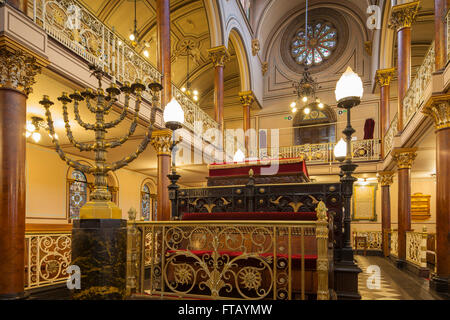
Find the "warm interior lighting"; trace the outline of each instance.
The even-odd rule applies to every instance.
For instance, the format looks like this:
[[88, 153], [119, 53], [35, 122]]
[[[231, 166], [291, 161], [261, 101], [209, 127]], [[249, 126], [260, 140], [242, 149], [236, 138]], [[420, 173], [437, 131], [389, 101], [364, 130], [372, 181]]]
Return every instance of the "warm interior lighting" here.
[[186, 92], [186, 88], [184, 87], [182, 87], [181, 90], [183, 93]]
[[193, 96], [193, 100], [197, 102], [198, 100], [198, 96]]
[[131, 41], [135, 41], [135, 35], [134, 34], [130, 34], [129, 37], [129, 38]]
[[198, 96], [199, 93], [198, 90], [194, 90], [193, 93], [194, 96]]
[[121, 40], [118, 40], [118, 44], [120, 47], [123, 43]]
[[245, 161], [245, 154], [239, 149], [238, 149], [235, 154], [233, 158], [233, 161], [236, 162], [241, 162]]
[[[56, 132], [54, 135], [54, 136], [57, 141], [59, 138]], [[49, 137], [52, 138], [54, 137], [49, 133]]]
[[335, 93], [337, 102], [346, 98], [353, 97], [357, 97], [362, 98], [364, 89], [363, 88], [363, 84], [361, 78], [355, 73], [353, 71], [349, 66], [343, 75], [342, 75], [340, 79], [337, 83]]
[[304, 109], [304, 113], [307, 115], [310, 114], [311, 110], [309, 107], [307, 107]]
[[292, 112], [295, 113], [297, 112], [297, 108], [292, 108]]
[[38, 132], [34, 132], [31, 136], [33, 140], [37, 143], [40, 141], [41, 137], [40, 133]]
[[291, 108], [295, 108], [297, 104], [295, 103], [297, 102], [292, 102], [290, 105]]
[[149, 53], [148, 50], [144, 50], [143, 52], [144, 56], [148, 58], [149, 57]]
[[27, 130], [25, 134], [27, 139], [28, 138], [31, 136], [31, 132]]
[[324, 104], [323, 103], [319, 103], [318, 106], [318, 108], [323, 109], [324, 108]]
[[36, 130], [36, 128], [31, 122], [27, 122], [26, 126], [26, 130], [30, 132], [32, 132]]
[[175, 98], [172, 98], [172, 99], [166, 106], [164, 110], [163, 117], [165, 122], [173, 122], [181, 124], [185, 123], [184, 122], [184, 112], [181, 106]]
[[306, 96], [302, 98], [302, 101], [306, 103], [308, 100], [308, 98]]
[[340, 161], [344, 159], [346, 159], [345, 158], [347, 154], [347, 143], [341, 138], [339, 142], [336, 145], [334, 149], [334, 155], [336, 159]]

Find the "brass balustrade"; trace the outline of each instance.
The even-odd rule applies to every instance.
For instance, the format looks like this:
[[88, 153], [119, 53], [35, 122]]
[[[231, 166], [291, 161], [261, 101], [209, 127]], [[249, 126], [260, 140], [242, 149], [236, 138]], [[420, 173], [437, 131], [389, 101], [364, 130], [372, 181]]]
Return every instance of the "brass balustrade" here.
[[67, 272], [67, 268], [71, 263], [71, 232], [50, 232], [46, 231], [45, 233], [39, 232], [26, 233], [25, 238], [25, 290], [54, 285], [66, 282], [69, 276]]
[[[227, 299], [245, 299], [249, 300], [270, 299], [306, 299], [307, 294], [317, 295], [317, 299], [324, 300], [329, 299], [328, 279], [329, 262], [328, 247], [328, 224], [325, 204], [321, 203], [318, 207], [318, 221], [206, 221], [128, 222], [136, 231], [135, 246], [137, 250], [136, 260], [130, 262], [135, 268], [136, 274], [131, 276], [135, 281], [137, 293], [161, 297]], [[317, 254], [316, 268], [306, 267], [306, 256]], [[145, 278], [147, 268], [150, 272], [149, 278]]]
[[[382, 232], [380, 231], [354, 231], [352, 234], [354, 241], [352, 241], [353, 244], [353, 248], [356, 250], [362, 249], [361, 245], [365, 245], [364, 250], [369, 250], [382, 251]], [[356, 240], [364, 239], [365, 243], [361, 244], [360, 241], [356, 242]]]
[[398, 257], [398, 231], [396, 230], [394, 230], [390, 232], [391, 237], [390, 238], [390, 255], [395, 256], [393, 257]]
[[[276, 148], [260, 148], [259, 153], [259, 158], [262, 160], [269, 158], [303, 158], [307, 162], [311, 164], [316, 164], [338, 162], [334, 157], [334, 153], [333, 151], [336, 143], [324, 143], [320, 144], [314, 144], [300, 145]], [[365, 140], [357, 140], [352, 142], [353, 161], [371, 161], [380, 159], [380, 140], [376, 139], [369, 139]]]
[[425, 226], [422, 232], [406, 231], [406, 260], [419, 267], [426, 268], [427, 266], [426, 256], [427, 252], [427, 232]]
[[392, 151], [394, 144], [394, 138], [397, 133], [398, 117], [398, 113], [396, 113], [390, 124], [389, 128], [386, 133], [384, 140], [384, 153], [385, 157]]

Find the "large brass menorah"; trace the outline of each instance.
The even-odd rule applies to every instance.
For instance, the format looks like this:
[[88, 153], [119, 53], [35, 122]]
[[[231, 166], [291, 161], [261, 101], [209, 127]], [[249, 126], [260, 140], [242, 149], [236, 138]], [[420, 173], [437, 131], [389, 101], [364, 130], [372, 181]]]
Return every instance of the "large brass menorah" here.
[[[98, 80], [98, 88], [94, 90], [88, 88], [81, 92], [77, 91], [69, 95], [64, 91], [57, 99], [62, 103], [63, 115], [67, 137], [72, 145], [81, 151], [93, 151], [95, 155], [95, 165], [91, 166], [83, 164], [68, 157], [62, 149], [56, 137], [50, 108], [54, 103], [45, 95], [39, 103], [45, 107], [49, 133], [60, 157], [64, 161], [71, 167], [94, 176], [94, 189], [88, 202], [80, 210], [80, 219], [122, 219], [121, 210], [111, 200], [111, 195], [107, 188], [107, 174], [126, 166], [134, 160], [145, 150], [151, 139], [156, 112], [159, 107], [159, 94], [162, 88], [161, 84], [154, 82], [149, 85], [152, 95], [152, 107], [148, 129], [136, 151], [116, 162], [108, 164], [106, 160], [107, 150], [121, 146], [134, 134], [138, 124], [139, 114], [142, 98], [142, 92], [147, 88], [138, 80], [132, 84], [125, 82], [120, 89], [113, 82], [106, 90], [106, 94], [102, 87], [103, 71], [95, 66], [89, 66], [92, 73]], [[129, 109], [131, 95], [135, 96], [134, 116], [128, 132], [120, 138], [106, 141], [105, 137], [109, 129], [117, 127], [126, 117]], [[74, 138], [69, 120], [68, 104], [73, 103], [74, 118], [83, 129], [95, 132], [95, 142], [89, 143], [79, 142]], [[105, 122], [105, 116], [109, 114], [112, 107], [117, 103], [119, 94], [124, 94], [124, 104], [121, 114], [115, 121]], [[91, 124], [83, 121], [80, 116], [79, 104], [84, 101], [88, 110], [95, 115], [95, 123]]]

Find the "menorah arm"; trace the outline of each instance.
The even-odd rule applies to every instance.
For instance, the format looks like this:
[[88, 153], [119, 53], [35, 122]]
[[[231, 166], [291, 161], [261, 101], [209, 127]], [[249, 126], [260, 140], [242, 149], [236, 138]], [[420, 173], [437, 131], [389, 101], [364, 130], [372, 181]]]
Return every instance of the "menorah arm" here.
[[92, 151], [94, 148], [94, 144], [81, 143], [76, 140], [73, 136], [68, 117], [67, 105], [65, 102], [63, 105], [63, 117], [64, 119], [67, 136], [70, 142], [73, 145], [81, 151]]
[[[104, 129], [112, 128], [116, 126], [122, 122], [125, 118], [126, 117], [129, 105], [129, 95], [127, 94], [125, 98], [125, 104], [124, 102], [123, 110], [119, 118], [113, 121], [105, 123], [103, 126]], [[140, 103], [136, 102], [136, 104], [135, 113], [139, 113]]]
[[91, 124], [86, 123], [81, 119], [78, 106], [78, 101], [74, 101], [74, 110], [75, 118], [79, 125], [85, 129], [88, 130], [94, 130], [95, 128], [95, 126]]
[[48, 126], [47, 130], [50, 134], [51, 135], [53, 144], [55, 145], [56, 151], [61, 159], [64, 161], [71, 167], [81, 171], [84, 173], [88, 174], [92, 173], [96, 169], [88, 165], [81, 164], [81, 163], [66, 156], [65, 152], [62, 150], [59, 144], [58, 139], [55, 138], [55, 133], [51, 113], [49, 109], [49, 105], [47, 105], [46, 107], [45, 105], [46, 112], [47, 126]]
[[127, 165], [136, 159], [146, 148], [151, 140], [152, 133], [153, 131], [153, 127], [151, 123], [149, 127], [149, 128], [139, 146], [135, 152], [129, 156], [111, 164], [111, 165], [106, 167], [107, 172], [108, 171], [115, 171]]

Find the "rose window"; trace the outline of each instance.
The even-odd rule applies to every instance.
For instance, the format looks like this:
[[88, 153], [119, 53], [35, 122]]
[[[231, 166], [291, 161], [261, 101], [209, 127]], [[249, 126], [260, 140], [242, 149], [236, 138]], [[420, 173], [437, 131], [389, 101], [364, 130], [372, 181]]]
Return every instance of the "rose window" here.
[[308, 30], [307, 39], [305, 39], [305, 27], [301, 28], [295, 35], [291, 45], [291, 55], [298, 64], [302, 64], [307, 66], [318, 65], [330, 57], [337, 44], [337, 32], [331, 23], [316, 22], [311, 25], [308, 25]]

